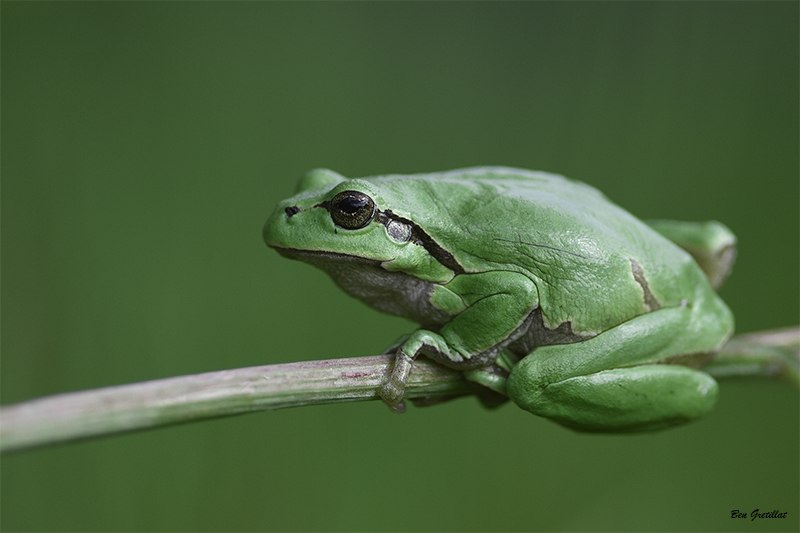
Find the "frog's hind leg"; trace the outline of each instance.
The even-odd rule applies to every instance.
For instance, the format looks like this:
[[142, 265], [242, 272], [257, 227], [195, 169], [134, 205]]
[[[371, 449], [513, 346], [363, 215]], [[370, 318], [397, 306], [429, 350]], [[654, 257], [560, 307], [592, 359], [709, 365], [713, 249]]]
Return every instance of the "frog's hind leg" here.
[[470, 370], [466, 370], [463, 372], [466, 379], [480, 385], [477, 389], [475, 393], [481, 403], [487, 408], [492, 409], [504, 404], [509, 399], [507, 391], [507, 381], [509, 374], [508, 370], [496, 364], [489, 365], [491, 366]]
[[714, 351], [725, 340], [724, 323], [718, 329], [707, 323], [694, 323], [692, 309], [688, 306], [661, 309], [635, 318], [583, 342], [539, 347], [514, 367], [508, 380], [508, 394], [519, 406], [535, 414], [550, 418], [568, 427], [588, 431], [623, 432], [648, 431], [679, 424], [698, 417], [709, 411], [716, 402], [718, 388], [713, 378], [706, 373], [684, 366], [658, 363], [678, 355]]
[[478, 384], [494, 392], [504, 396], [508, 396], [507, 389], [507, 380], [509, 375], [508, 371], [496, 365], [489, 365], [491, 366], [462, 371], [467, 380]]
[[736, 247], [737, 239], [730, 229], [717, 221], [697, 222], [689, 222], [662, 220], [650, 220], [644, 222], [657, 232], [692, 255], [706, 275], [710, 283], [715, 290], [719, 288], [731, 272], [736, 256]]

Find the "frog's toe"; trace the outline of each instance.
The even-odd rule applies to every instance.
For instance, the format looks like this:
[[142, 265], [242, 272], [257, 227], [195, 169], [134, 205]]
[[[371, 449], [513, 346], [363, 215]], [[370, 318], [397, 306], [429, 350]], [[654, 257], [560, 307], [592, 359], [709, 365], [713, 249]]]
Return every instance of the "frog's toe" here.
[[398, 414], [402, 414], [406, 412], [406, 405], [404, 401], [400, 401], [399, 403], [393, 405], [389, 404], [386, 404], [391, 411]]
[[[384, 385], [380, 392], [381, 399], [395, 411], [394, 406], [397, 406], [403, 403], [404, 389], [398, 386], [391, 381]], [[404, 405], [401, 411], [397, 412], [404, 412], [405, 410]]]

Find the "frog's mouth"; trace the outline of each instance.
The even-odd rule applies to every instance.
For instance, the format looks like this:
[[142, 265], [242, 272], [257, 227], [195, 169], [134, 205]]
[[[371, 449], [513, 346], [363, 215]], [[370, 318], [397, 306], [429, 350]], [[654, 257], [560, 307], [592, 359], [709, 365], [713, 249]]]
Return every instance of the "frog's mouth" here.
[[330, 271], [330, 264], [354, 263], [360, 265], [381, 268], [381, 264], [387, 262], [391, 262], [393, 258], [388, 259], [384, 261], [328, 251], [308, 250], [270, 246], [283, 256], [288, 258], [302, 261], [327, 271]]

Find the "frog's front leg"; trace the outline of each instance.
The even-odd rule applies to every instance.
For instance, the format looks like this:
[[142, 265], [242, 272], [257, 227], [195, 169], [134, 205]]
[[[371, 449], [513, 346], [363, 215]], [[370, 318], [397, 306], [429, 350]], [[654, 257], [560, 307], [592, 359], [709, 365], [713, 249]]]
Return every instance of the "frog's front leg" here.
[[685, 422], [703, 415], [714, 406], [717, 396], [717, 383], [708, 374], [685, 366], [659, 363], [677, 356], [715, 352], [724, 342], [733, 323], [723, 316], [711, 322], [696, 318], [704, 312], [688, 304], [678, 307], [666, 308], [637, 317], [585, 341], [571, 344], [540, 346], [514, 367], [508, 381], [508, 392], [514, 402], [531, 413], [550, 418], [570, 428], [588, 431], [624, 432], [653, 430]]
[[413, 332], [397, 351], [392, 375], [380, 392], [381, 397], [393, 410], [402, 411], [402, 401], [407, 380], [414, 361], [420, 354], [452, 368], [461, 369], [472, 369], [486, 366], [492, 363], [503, 348], [524, 333], [525, 318], [535, 306], [538, 296], [535, 285], [527, 276], [513, 272], [501, 271], [458, 275], [446, 285], [437, 287], [432, 298], [432, 303], [450, 312], [458, 312], [456, 316], [441, 328], [439, 333], [423, 329]]

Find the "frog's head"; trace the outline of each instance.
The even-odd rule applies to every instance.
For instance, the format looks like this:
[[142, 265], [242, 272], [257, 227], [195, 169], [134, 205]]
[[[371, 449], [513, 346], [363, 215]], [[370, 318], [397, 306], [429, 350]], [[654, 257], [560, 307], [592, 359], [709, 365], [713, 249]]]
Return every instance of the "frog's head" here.
[[401, 271], [427, 281], [444, 282], [463, 270], [450, 253], [437, 246], [424, 230], [407, 217], [400, 216], [391, 209], [392, 202], [400, 202], [396, 191], [382, 186], [380, 182], [346, 178], [330, 170], [320, 169], [309, 172], [301, 181], [296, 195], [280, 203], [265, 224], [263, 234], [266, 244], [288, 257], [303, 260], [328, 270], [337, 269], [341, 263], [361, 262], [378, 266], [388, 271]]

